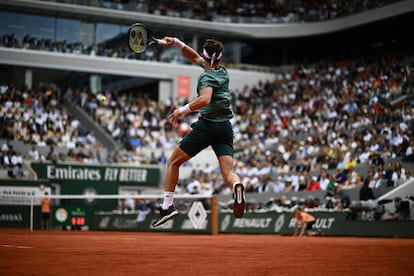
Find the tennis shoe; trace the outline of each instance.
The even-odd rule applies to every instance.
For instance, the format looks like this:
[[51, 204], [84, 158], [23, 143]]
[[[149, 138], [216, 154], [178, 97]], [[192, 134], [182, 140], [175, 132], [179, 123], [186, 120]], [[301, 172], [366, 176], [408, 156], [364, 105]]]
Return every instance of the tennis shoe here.
[[243, 184], [239, 183], [238, 183], [234, 185], [234, 197], [233, 212], [235, 217], [238, 218], [242, 217], [245, 211], [246, 205], [245, 196], [245, 192]]
[[161, 207], [159, 208], [160, 212], [160, 214], [159, 216], [152, 224], [153, 227], [157, 227], [163, 224], [177, 215], [178, 215], [178, 211], [176, 209], [172, 204], [167, 210], [162, 209]]

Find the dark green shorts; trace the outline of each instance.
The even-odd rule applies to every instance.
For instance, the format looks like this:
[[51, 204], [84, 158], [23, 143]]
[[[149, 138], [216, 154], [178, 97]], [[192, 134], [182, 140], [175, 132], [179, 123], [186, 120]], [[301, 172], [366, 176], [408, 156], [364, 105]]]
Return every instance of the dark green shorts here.
[[192, 131], [183, 137], [183, 139], [179, 142], [180, 148], [190, 156], [194, 156], [207, 147], [211, 145], [217, 157], [221, 156], [226, 155], [234, 156], [233, 141], [233, 131], [231, 123], [229, 121], [221, 122], [214, 122], [210, 121], [200, 118], [199, 120], [191, 125]]

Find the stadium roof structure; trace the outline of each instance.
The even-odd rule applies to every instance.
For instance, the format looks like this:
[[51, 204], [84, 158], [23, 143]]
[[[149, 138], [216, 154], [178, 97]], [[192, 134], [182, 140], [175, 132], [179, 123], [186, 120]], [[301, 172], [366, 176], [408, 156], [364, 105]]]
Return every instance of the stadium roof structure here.
[[356, 14], [331, 20], [318, 22], [270, 24], [224, 23], [156, 15], [144, 13], [109, 9], [94, 7], [44, 1], [30, 0], [16, 0], [10, 1], [0, 2], [0, 10], [7, 11], [80, 19], [128, 25], [138, 21], [139, 22], [148, 24], [152, 28], [163, 29], [167, 29], [172, 32], [182, 31], [195, 33], [243, 38], [273, 39], [282, 38], [294, 38], [332, 33], [390, 18], [409, 13], [414, 12], [414, 1], [408, 0], [398, 2]]

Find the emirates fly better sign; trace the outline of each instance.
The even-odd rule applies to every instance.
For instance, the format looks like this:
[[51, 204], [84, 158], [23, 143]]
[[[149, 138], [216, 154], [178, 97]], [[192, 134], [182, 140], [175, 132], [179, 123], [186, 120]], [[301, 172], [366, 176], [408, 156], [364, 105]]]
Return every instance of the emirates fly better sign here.
[[126, 163], [124, 166], [106, 165], [89, 165], [74, 163], [60, 163], [56, 164], [52, 163], [32, 163], [31, 166], [36, 172], [39, 179], [48, 179], [52, 181], [72, 181], [77, 182], [77, 181], [100, 182], [100, 183], [105, 182], [128, 183], [135, 184], [158, 185], [160, 177], [160, 170], [158, 166], [128, 166]]

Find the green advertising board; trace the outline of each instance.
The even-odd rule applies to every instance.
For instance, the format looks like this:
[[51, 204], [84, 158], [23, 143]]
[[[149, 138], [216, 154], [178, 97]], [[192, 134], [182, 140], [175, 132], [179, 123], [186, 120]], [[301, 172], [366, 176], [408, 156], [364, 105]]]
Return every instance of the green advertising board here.
[[[258, 233], [265, 234], [275, 234], [292, 235], [294, 231], [296, 220], [293, 212], [285, 212], [281, 213], [273, 212], [265, 212], [259, 213], [249, 212], [239, 219], [235, 219], [231, 213], [220, 213], [219, 220], [219, 232], [224, 233], [256, 234]], [[319, 229], [326, 234], [331, 234], [340, 232], [346, 220], [348, 213], [344, 212], [313, 212], [312, 214], [316, 219], [314, 226], [315, 229]]]
[[[30, 206], [8, 206], [0, 205], [0, 228], [29, 228], [30, 222]], [[40, 207], [34, 208], [34, 218], [35, 216], [34, 225], [35, 228], [40, 227]]]
[[93, 165], [87, 164], [66, 162], [60, 163], [44, 162], [40, 163], [32, 161], [31, 166], [36, 173], [39, 179], [47, 179], [56, 182], [74, 183], [81, 182], [98, 183], [99, 185], [122, 184], [128, 184], [154, 186], [158, 185], [160, 178], [160, 168], [157, 166], [143, 166], [113, 165]]
[[[378, 237], [414, 237], [414, 221], [353, 221], [347, 220], [348, 212], [312, 212], [316, 219], [314, 230], [319, 229], [325, 236], [355, 236]], [[109, 212], [105, 213], [101, 212], [93, 215], [89, 229], [99, 230], [151, 231], [174, 232], [210, 233], [211, 217], [209, 211], [207, 216], [203, 218], [202, 223], [194, 223], [188, 214], [181, 212], [178, 216], [159, 227], [155, 228], [151, 226], [152, 221], [156, 218], [157, 214], [151, 213], [141, 215], [139, 214], [116, 214]], [[219, 214], [218, 229], [220, 234], [266, 234], [293, 235], [296, 221], [293, 212], [288, 212], [278, 213], [274, 212], [258, 213], [248, 212], [241, 218], [236, 219], [231, 212], [223, 212]]]
[[187, 214], [179, 214], [172, 220], [167, 221], [166, 223], [156, 228], [152, 227], [151, 224], [159, 214], [151, 213], [147, 214], [143, 213], [117, 214], [109, 212], [103, 212], [94, 215], [91, 220], [90, 227], [91, 230], [108, 230], [141, 231], [170, 232], [178, 232], [205, 233], [210, 233], [210, 215], [203, 219], [201, 223], [195, 226]]
[[[146, 166], [110, 165], [87, 164], [70, 162], [55, 163], [51, 162], [32, 162], [31, 167], [36, 172], [38, 179], [47, 179], [52, 184], [59, 187], [59, 194], [70, 195], [92, 195], [119, 194], [119, 185], [128, 186], [150, 186], [154, 187], [158, 186], [160, 179], [160, 170], [159, 166]], [[115, 199], [97, 199], [90, 201], [83, 199], [62, 199], [59, 204], [69, 206], [86, 206], [87, 212], [102, 211], [113, 211], [117, 206], [119, 202]]]

